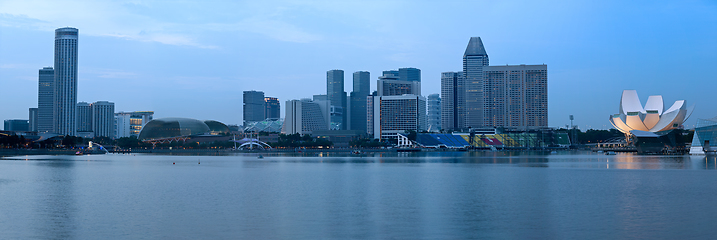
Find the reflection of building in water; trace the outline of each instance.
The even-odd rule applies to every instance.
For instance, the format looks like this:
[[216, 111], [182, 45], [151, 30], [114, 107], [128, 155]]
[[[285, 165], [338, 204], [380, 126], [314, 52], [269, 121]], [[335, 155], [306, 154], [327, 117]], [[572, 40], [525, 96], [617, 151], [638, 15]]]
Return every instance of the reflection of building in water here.
[[714, 154], [717, 149], [714, 145], [717, 144], [717, 117], [709, 119], [698, 119], [694, 134], [690, 151], [690, 154], [697, 155], [710, 154], [710, 155]]

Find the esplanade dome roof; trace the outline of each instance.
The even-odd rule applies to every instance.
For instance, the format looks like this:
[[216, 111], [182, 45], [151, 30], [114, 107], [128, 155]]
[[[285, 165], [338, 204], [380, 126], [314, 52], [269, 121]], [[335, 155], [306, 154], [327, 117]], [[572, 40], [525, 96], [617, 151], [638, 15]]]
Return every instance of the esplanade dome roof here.
[[208, 131], [212, 134], [226, 134], [230, 132], [228, 126], [218, 121], [212, 120], [205, 120], [204, 123], [208, 126], [210, 130]]
[[210, 127], [205, 123], [199, 120], [187, 118], [163, 118], [159, 119], [155, 119], [147, 123], [142, 129], [139, 135], [139, 140], [144, 140], [159, 139], [202, 134], [210, 131]]

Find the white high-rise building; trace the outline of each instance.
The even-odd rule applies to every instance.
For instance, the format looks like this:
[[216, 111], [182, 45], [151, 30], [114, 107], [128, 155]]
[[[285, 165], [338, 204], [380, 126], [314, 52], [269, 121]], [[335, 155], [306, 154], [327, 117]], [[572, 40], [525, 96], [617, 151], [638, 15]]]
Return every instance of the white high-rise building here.
[[105, 101], [99, 101], [91, 104], [92, 112], [92, 129], [95, 137], [107, 137], [114, 138], [114, 103]]
[[66, 27], [55, 30], [54, 79], [53, 132], [63, 135], [75, 136], [77, 128], [76, 123], [77, 84], [78, 54], [78, 29], [74, 28]]
[[303, 99], [301, 100], [292, 100], [286, 101], [285, 108], [285, 115], [284, 124], [281, 132], [285, 134], [293, 134], [297, 133], [302, 134], [310, 134], [314, 131], [321, 130], [329, 130], [330, 122], [330, 101], [313, 101], [309, 99]]
[[153, 120], [154, 111], [136, 111], [134, 112], [123, 112], [115, 113], [115, 138], [129, 137], [133, 136], [138, 137], [142, 129], [149, 121]]
[[371, 114], [373, 118], [373, 134], [375, 139], [392, 139], [396, 138], [398, 133], [403, 133], [407, 130], [411, 130], [419, 132], [426, 130], [426, 101], [424, 97], [417, 95], [409, 94], [405, 94], [400, 96], [375, 96], [373, 99], [373, 110]]

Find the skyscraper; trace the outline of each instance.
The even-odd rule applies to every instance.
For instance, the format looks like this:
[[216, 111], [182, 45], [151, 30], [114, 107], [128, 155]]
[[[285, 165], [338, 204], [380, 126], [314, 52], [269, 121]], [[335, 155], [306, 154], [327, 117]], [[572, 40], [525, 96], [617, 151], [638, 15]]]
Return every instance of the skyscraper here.
[[92, 108], [89, 103], [85, 102], [78, 102], [77, 105], [77, 116], [76, 120], [77, 124], [77, 132], [88, 132], [93, 131], [92, 122]]
[[280, 103], [277, 98], [273, 97], [265, 97], [265, 104], [266, 108], [265, 113], [265, 118], [263, 119], [279, 119], [280, 117]]
[[91, 104], [92, 112], [92, 130], [95, 136], [114, 138], [115, 127], [114, 124], [114, 103], [106, 101], [99, 101]]
[[439, 94], [430, 94], [427, 98], [427, 130], [433, 132], [439, 132], [441, 129], [441, 99]]
[[264, 98], [264, 92], [260, 91], [243, 91], [243, 118], [245, 127], [249, 122], [254, 122], [261, 121], [265, 119], [266, 112], [266, 106]]
[[441, 129], [446, 130], [456, 130], [464, 128], [465, 116], [465, 97], [464, 78], [462, 72], [443, 72], [441, 75], [441, 95], [442, 99], [441, 110]]
[[38, 85], [38, 99], [37, 122], [37, 132], [53, 132], [53, 125], [54, 119], [53, 114], [54, 100], [54, 69], [51, 67], [45, 67], [39, 70]]
[[37, 124], [37, 116], [38, 108], [29, 108], [29, 131], [31, 131], [36, 132], [37, 130], [38, 125]]
[[471, 37], [463, 57], [463, 74], [465, 78], [464, 82], [465, 86], [465, 126], [459, 126], [459, 128], [470, 127], [480, 127], [484, 126], [483, 118], [484, 98], [483, 73], [483, 67], [489, 65], [489, 59], [480, 37]]
[[344, 90], [344, 70], [328, 70], [327, 73], [327, 96], [329, 100], [332, 107], [330, 122], [331, 120], [332, 130], [337, 130], [346, 129], [345, 123], [346, 121], [344, 111], [346, 108], [346, 93]]
[[485, 90], [484, 126], [493, 127], [530, 128], [547, 126], [547, 65], [523, 65], [489, 66], [483, 68]]
[[55, 36], [54, 73], [54, 94], [53, 117], [53, 131], [57, 134], [75, 136], [77, 127], [76, 124], [77, 83], [78, 55], [78, 29], [74, 28], [66, 27], [55, 29]]
[[350, 102], [351, 109], [350, 110], [350, 130], [359, 130], [365, 132], [367, 131], [367, 123], [366, 125], [367, 118], [367, 99], [370, 93], [370, 73], [366, 71], [358, 71], [353, 73], [353, 90], [350, 96], [351, 101]]
[[129, 137], [133, 136], [138, 137], [142, 129], [149, 121], [153, 120], [154, 111], [136, 111], [134, 112], [123, 112], [115, 113], [115, 132], [114, 137], [116, 138]]
[[383, 75], [377, 81], [377, 91], [379, 96], [390, 96], [408, 94], [421, 95], [420, 70], [415, 68], [401, 68], [397, 71], [395, 70], [383, 71]]

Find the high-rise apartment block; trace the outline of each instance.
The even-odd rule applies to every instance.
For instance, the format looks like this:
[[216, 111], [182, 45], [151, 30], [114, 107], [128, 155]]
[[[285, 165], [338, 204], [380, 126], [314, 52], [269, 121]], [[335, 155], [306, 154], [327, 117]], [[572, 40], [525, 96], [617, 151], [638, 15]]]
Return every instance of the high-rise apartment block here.
[[53, 132], [63, 135], [75, 136], [77, 128], [76, 123], [77, 84], [78, 54], [78, 29], [74, 28], [66, 27], [55, 30], [54, 79]]
[[438, 132], [442, 129], [440, 128], [441, 124], [441, 99], [439, 94], [430, 94], [427, 98], [427, 112], [426, 116], [427, 120], [427, 131], [434, 132]]
[[53, 132], [53, 123], [54, 119], [53, 114], [54, 100], [54, 79], [55, 75], [53, 67], [45, 67], [39, 70], [38, 85], [38, 97], [37, 120], [37, 132]]
[[92, 131], [94, 132], [94, 136], [99, 137], [105, 137], [114, 138], [114, 132], [115, 128], [114, 123], [114, 110], [115, 108], [114, 103], [105, 101], [99, 101], [91, 104], [92, 112]]
[[130, 137], [139, 137], [139, 134], [142, 129], [149, 121], [153, 120], [154, 111], [136, 111], [134, 112], [123, 112], [115, 113], [114, 119], [115, 123], [115, 138]]
[[331, 108], [331, 118], [330, 116], [331, 128], [333, 130], [342, 130], [346, 129], [346, 121], [347, 114], [344, 114], [347, 108], [346, 93], [344, 90], [344, 70], [328, 70], [327, 73], [327, 96], [330, 102]]
[[367, 99], [370, 94], [370, 73], [366, 71], [358, 71], [353, 73], [353, 90], [350, 96], [350, 112], [349, 130], [357, 130], [365, 132], [367, 131]]
[[313, 101], [309, 99], [304, 99], [300, 100], [290, 100], [285, 103], [285, 118], [283, 127], [281, 132], [285, 134], [310, 134], [314, 131], [325, 130], [329, 130], [330, 112], [329, 113], [330, 101]]
[[266, 104], [265, 99], [264, 92], [260, 91], [243, 91], [243, 118], [245, 127], [249, 122], [256, 122], [264, 120], [266, 115]]
[[266, 108], [265, 113], [265, 119], [279, 119], [280, 117], [280, 103], [277, 98], [273, 97], [265, 97], [265, 104]]
[[441, 113], [442, 129], [449, 130], [466, 130], [470, 128], [483, 128], [504, 127], [520, 129], [538, 128], [547, 126], [547, 65], [523, 65], [489, 66], [489, 60], [481, 39], [477, 37], [471, 37], [463, 58], [463, 72], [444, 72], [441, 76], [442, 108]]
[[92, 122], [92, 108], [90, 104], [86, 102], [78, 102], [77, 105], [77, 111], [76, 109], [77, 115], [76, 119], [77, 125], [77, 132], [89, 132], [93, 131]]

